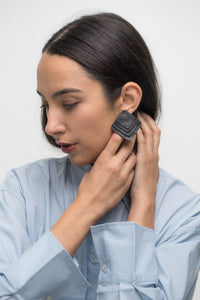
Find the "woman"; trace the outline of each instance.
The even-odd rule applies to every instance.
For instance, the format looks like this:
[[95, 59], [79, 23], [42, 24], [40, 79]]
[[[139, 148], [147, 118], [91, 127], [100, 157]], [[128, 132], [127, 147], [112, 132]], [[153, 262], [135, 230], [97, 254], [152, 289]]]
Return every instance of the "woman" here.
[[[128, 22], [114, 14], [104, 13], [90, 16], [85, 16], [69, 24], [53, 35], [44, 48], [38, 68], [38, 84], [37, 91], [42, 100], [42, 123], [45, 134], [50, 143], [67, 153], [67, 157], [56, 159], [45, 159], [10, 171], [0, 189], [0, 299], [121, 299], [191, 299], [194, 289], [199, 267], [200, 239], [200, 209], [199, 196], [178, 180], [158, 167], [158, 151], [160, 136], [160, 131], [155, 122], [160, 112], [159, 92], [152, 58], [145, 43], [137, 31]], [[131, 141], [127, 141], [111, 130], [111, 126], [123, 109], [135, 115], [141, 123], [141, 127]]]

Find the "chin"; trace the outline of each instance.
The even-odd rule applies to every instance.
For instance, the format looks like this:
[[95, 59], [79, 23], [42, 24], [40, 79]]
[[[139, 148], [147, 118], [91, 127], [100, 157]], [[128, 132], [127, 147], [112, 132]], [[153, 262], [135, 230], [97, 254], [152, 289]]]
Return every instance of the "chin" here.
[[91, 158], [75, 157], [71, 157], [73, 156], [68, 155], [71, 163], [76, 166], [80, 166], [93, 165], [97, 157], [93, 158], [91, 156]]

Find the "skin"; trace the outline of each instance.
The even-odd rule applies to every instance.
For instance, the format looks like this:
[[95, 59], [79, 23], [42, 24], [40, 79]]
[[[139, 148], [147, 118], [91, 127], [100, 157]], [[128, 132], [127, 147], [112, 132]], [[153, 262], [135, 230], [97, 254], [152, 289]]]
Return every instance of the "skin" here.
[[[38, 67], [38, 91], [46, 108], [48, 121], [45, 130], [47, 134], [54, 136], [57, 142], [70, 143], [77, 143], [74, 149], [69, 155], [71, 162], [76, 165], [94, 164], [92, 170], [85, 174], [79, 187], [76, 198], [52, 228], [50, 230], [68, 252], [73, 255], [93, 225], [106, 213], [117, 205], [130, 187], [131, 207], [127, 221], [133, 221], [142, 226], [153, 228], [154, 224], [156, 187], [159, 175], [158, 160], [158, 151], [160, 136], [160, 131], [156, 124], [148, 115], [142, 114], [136, 115], [142, 124], [135, 137], [130, 141], [125, 141], [118, 135], [111, 132], [111, 125], [122, 110], [126, 110], [132, 113], [136, 111], [142, 96], [142, 92], [139, 86], [133, 82], [127, 82], [122, 88], [120, 96], [112, 106], [106, 98], [100, 83], [92, 78], [74, 61], [66, 57], [46, 54], [43, 54]], [[136, 154], [132, 151], [137, 137], [138, 149]], [[69, 89], [64, 94], [63, 89]]]
[[[89, 78], [81, 67], [75, 62], [68, 58], [44, 54], [40, 62], [38, 69], [38, 91], [43, 94], [42, 99], [43, 104], [47, 106], [47, 112], [48, 122], [45, 131], [50, 135], [55, 137], [57, 142], [72, 143], [77, 143], [76, 147], [73, 152], [69, 154], [70, 161], [76, 165], [86, 165], [94, 162], [98, 156], [102, 151], [109, 140], [111, 135], [111, 126], [120, 111], [118, 102], [113, 108], [105, 98], [101, 85], [96, 81]], [[81, 91], [77, 92], [66, 93], [53, 99], [52, 95], [56, 92], [68, 88], [79, 90]], [[66, 105], [76, 104], [72, 107]]]

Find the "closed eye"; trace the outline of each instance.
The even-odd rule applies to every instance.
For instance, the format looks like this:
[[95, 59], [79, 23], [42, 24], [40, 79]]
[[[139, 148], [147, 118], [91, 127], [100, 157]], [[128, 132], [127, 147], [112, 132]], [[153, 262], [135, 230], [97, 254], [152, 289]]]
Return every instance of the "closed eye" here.
[[[77, 102], [69, 104], [63, 104], [63, 108], [67, 110], [71, 110], [79, 103]], [[42, 109], [46, 109], [46, 111], [49, 107], [49, 105], [47, 102], [46, 104], [44, 103], [39, 107]]]
[[66, 110], [70, 110], [74, 108], [78, 103], [79, 102], [75, 102], [75, 103], [68, 104], [64, 104], [63, 106]]

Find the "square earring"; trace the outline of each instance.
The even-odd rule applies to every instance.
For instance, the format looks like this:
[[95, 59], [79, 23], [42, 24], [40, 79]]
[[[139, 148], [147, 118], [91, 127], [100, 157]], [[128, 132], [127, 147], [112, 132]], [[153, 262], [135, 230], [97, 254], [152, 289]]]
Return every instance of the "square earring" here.
[[118, 134], [122, 137], [127, 140], [131, 140], [141, 126], [141, 122], [133, 115], [128, 112], [128, 111], [125, 110], [121, 112], [115, 121], [112, 125], [112, 130]]

